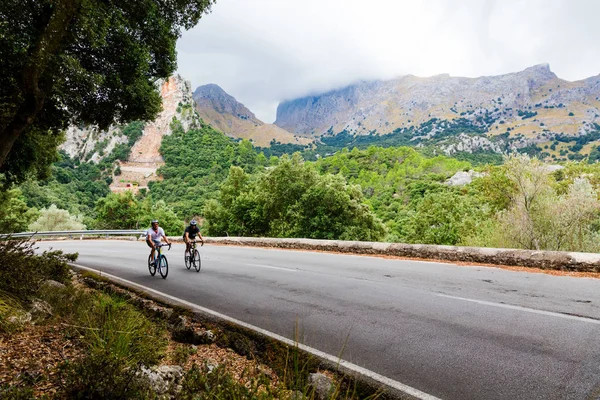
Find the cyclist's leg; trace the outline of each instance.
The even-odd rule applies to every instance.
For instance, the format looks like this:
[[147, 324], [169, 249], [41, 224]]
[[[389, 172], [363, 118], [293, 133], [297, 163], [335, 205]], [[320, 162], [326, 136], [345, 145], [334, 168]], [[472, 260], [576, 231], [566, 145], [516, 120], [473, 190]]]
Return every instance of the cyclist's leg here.
[[152, 242], [150, 240], [146, 239], [146, 242], [147, 244], [150, 248], [150, 255], [153, 262], [154, 260], [154, 246]]
[[155, 263], [158, 256], [159, 254], [160, 256], [160, 248], [161, 242], [160, 240], [154, 242], [154, 250], [156, 250], [152, 253], [154, 254], [153, 261], [154, 259]]

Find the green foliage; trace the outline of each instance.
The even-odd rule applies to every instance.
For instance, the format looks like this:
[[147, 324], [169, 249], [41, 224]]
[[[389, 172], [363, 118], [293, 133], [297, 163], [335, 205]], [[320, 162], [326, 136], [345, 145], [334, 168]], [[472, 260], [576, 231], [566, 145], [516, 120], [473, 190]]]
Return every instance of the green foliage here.
[[135, 229], [142, 228], [144, 225], [141, 220], [144, 216], [140, 202], [136, 199], [131, 191], [127, 191], [119, 194], [111, 193], [105, 197], [98, 200], [95, 207], [96, 221], [96, 227], [99, 229]]
[[96, 292], [89, 293], [69, 290], [63, 290], [52, 295], [52, 304], [71, 304], [70, 308], [58, 308], [71, 336], [81, 337], [87, 348], [85, 356], [80, 360], [64, 362], [61, 367], [61, 378], [65, 383], [60, 397], [81, 399], [94, 398], [147, 398], [151, 392], [147, 383], [137, 377], [143, 366], [156, 365], [164, 355], [167, 343], [166, 331], [164, 327], [149, 320], [133, 306], [120, 298]]
[[59, 209], [55, 205], [51, 205], [48, 209], [42, 209], [38, 218], [29, 227], [30, 232], [58, 231], [77, 230], [81, 230], [85, 229], [85, 225], [81, 221], [81, 216], [76, 216], [70, 215], [68, 211]]
[[23, 200], [21, 191], [17, 189], [0, 191], [0, 233], [11, 233], [22, 232], [26, 230], [31, 221], [37, 217], [37, 210], [28, 207], [24, 200]]
[[141, 219], [142, 227], [150, 227], [151, 220], [158, 219], [160, 225], [168, 236], [178, 236], [182, 234], [185, 227], [184, 221], [177, 216], [171, 207], [162, 200], [152, 202], [151, 198], [147, 198], [142, 203], [143, 216]]
[[40, 1], [7, 0], [0, 3], [0, 13], [4, 21], [0, 38], [0, 70], [4, 72], [0, 77], [0, 168], [10, 182], [22, 181], [31, 172], [45, 171], [56, 151], [58, 134], [71, 122], [97, 125], [103, 129], [116, 121], [152, 120], [161, 108], [161, 98], [155, 85], [156, 78], [167, 78], [176, 68], [176, 41], [182, 30], [192, 28], [212, 4], [213, 0], [186, 0], [166, 3], [144, 0], [105, 3], [84, 0]]
[[461, 244], [464, 239], [477, 229], [477, 224], [489, 217], [489, 209], [477, 197], [465, 195], [453, 190], [444, 188], [436, 192], [429, 192], [412, 208], [405, 215], [401, 214], [396, 229], [398, 239], [411, 243], [419, 243], [453, 245]]
[[317, 169], [322, 173], [340, 174], [346, 178], [349, 183], [360, 186], [365, 197], [372, 206], [375, 212], [383, 221], [390, 222], [395, 220], [398, 212], [406, 207], [415, 188], [412, 184], [421, 183], [426, 186], [432, 183], [438, 183], [448, 178], [458, 171], [471, 168], [469, 163], [442, 156], [427, 158], [412, 148], [407, 147], [391, 148], [384, 148], [370, 147], [365, 150], [352, 149], [352, 151], [344, 150], [330, 157], [324, 158], [316, 162]]
[[161, 149], [165, 164], [159, 171], [165, 180], [150, 183], [150, 193], [153, 198], [163, 200], [173, 207], [176, 213], [183, 218], [188, 219], [195, 215], [200, 215], [206, 201], [215, 197], [220, 184], [224, 181], [231, 166], [240, 166], [250, 173], [267, 165], [267, 159], [256, 152], [249, 141], [242, 141], [238, 143], [219, 132], [208, 126], [204, 126], [199, 129], [194, 129], [184, 132], [181, 128], [175, 129], [172, 135], [163, 138]]
[[36, 255], [33, 243], [25, 241], [9, 240], [1, 240], [0, 245], [0, 292], [6, 292], [22, 300], [27, 300], [33, 295], [37, 293], [41, 284], [46, 280], [50, 279], [65, 283], [69, 281], [70, 276], [67, 262], [72, 262], [76, 260], [78, 254], [65, 254], [61, 251], [47, 251], [40, 255]]
[[[36, 128], [32, 128], [20, 136], [15, 142], [10, 153], [2, 165], [0, 156], [0, 174], [5, 175], [5, 180], [4, 184], [9, 188], [11, 184], [23, 182], [28, 179], [46, 179], [52, 174], [51, 167], [52, 163], [59, 159], [58, 147], [64, 140], [64, 136], [62, 132], [46, 132]], [[2, 133], [0, 130], [0, 146], [3, 146]], [[2, 101], [0, 96], [0, 107], [2, 107]]]
[[85, 214], [90, 215], [96, 201], [110, 193], [108, 185], [106, 181], [107, 173], [103, 171], [96, 165], [92, 163], [80, 163], [70, 158], [66, 153], [62, 153], [60, 159], [52, 167], [52, 176], [47, 180], [39, 181], [29, 180], [19, 186], [27, 205], [34, 208], [49, 208], [52, 204], [73, 214]]
[[270, 378], [263, 374], [250, 379], [247, 385], [241, 383], [225, 370], [224, 366], [219, 366], [210, 371], [207, 366], [198, 367], [195, 363], [191, 369], [187, 372], [183, 380], [181, 392], [177, 395], [177, 399], [235, 399], [264, 400], [276, 398], [280, 398], [273, 391]]
[[0, 398], [7, 400], [30, 400], [35, 398], [33, 388], [27, 385], [23, 387], [21, 386], [4, 384], [0, 386]]
[[204, 210], [207, 221], [207, 233], [214, 235], [226, 235], [323, 238], [328, 239], [367, 240], [379, 240], [384, 236], [385, 229], [379, 220], [362, 201], [362, 194], [358, 187], [347, 185], [342, 177], [329, 175], [321, 176], [311, 165], [307, 164], [297, 154], [290, 158], [285, 155], [277, 166], [266, 172], [250, 177], [240, 168], [232, 167], [229, 176], [222, 186], [218, 201], [209, 202]]
[[158, 219], [162, 227], [167, 235], [179, 235], [183, 232], [184, 226], [184, 222], [174, 213], [173, 209], [162, 200], [153, 202], [151, 198], [147, 198], [141, 201], [135, 197], [131, 191], [127, 191], [119, 194], [112, 193], [98, 201], [95, 209], [96, 219], [95, 223], [98, 228], [103, 229], [141, 229], [150, 226], [150, 222], [154, 219]]
[[546, 250], [587, 251], [595, 252], [599, 251], [597, 226], [600, 215], [600, 205], [598, 201], [598, 174], [591, 181], [581, 175], [581, 170], [593, 170], [599, 167], [586, 164], [570, 164], [566, 171], [557, 171], [553, 174], [549, 173], [545, 165], [538, 160], [523, 156], [510, 156], [506, 161], [503, 167], [506, 176], [514, 185], [515, 189], [511, 196], [511, 202], [507, 209], [499, 212], [497, 216], [498, 237], [502, 247], [510, 247]]

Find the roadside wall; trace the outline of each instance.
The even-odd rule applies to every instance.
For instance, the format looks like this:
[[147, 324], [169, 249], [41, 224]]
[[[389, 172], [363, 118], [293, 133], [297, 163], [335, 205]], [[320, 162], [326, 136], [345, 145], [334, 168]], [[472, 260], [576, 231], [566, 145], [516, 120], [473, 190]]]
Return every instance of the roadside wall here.
[[[600, 272], [600, 254], [590, 253], [525, 250], [429, 245], [372, 242], [301, 239], [292, 239], [237, 237], [207, 237], [204, 242], [214, 244], [292, 249], [324, 251], [344, 253], [385, 255], [401, 257], [499, 265], [520, 266], [556, 270], [589, 272]], [[181, 241], [181, 237], [172, 237], [173, 241]]]

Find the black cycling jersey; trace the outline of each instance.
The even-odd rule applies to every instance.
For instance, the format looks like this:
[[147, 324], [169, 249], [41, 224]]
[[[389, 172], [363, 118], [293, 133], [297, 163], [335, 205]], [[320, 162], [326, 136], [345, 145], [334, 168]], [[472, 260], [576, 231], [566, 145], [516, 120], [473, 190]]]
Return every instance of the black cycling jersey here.
[[185, 239], [185, 233], [187, 232], [189, 236], [190, 239], [195, 239], [195, 236], [201, 232], [197, 226], [187, 226], [185, 229], [183, 236]]

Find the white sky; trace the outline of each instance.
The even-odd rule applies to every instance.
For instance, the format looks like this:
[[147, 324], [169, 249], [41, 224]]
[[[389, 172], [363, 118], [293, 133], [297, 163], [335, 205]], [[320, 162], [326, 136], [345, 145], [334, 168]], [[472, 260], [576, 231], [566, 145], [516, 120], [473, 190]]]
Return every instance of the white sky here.
[[203, 17], [195, 28], [184, 33], [178, 44], [178, 72], [192, 83], [193, 88], [208, 83], [216, 83], [266, 122], [274, 122], [277, 104], [281, 101], [341, 87], [362, 79], [387, 79], [406, 74], [425, 76], [447, 73], [451, 75], [472, 77], [515, 72], [536, 64], [549, 63], [553, 72], [563, 79], [576, 80], [600, 74], [600, 0], [275, 0], [217, 0], [211, 13]]

